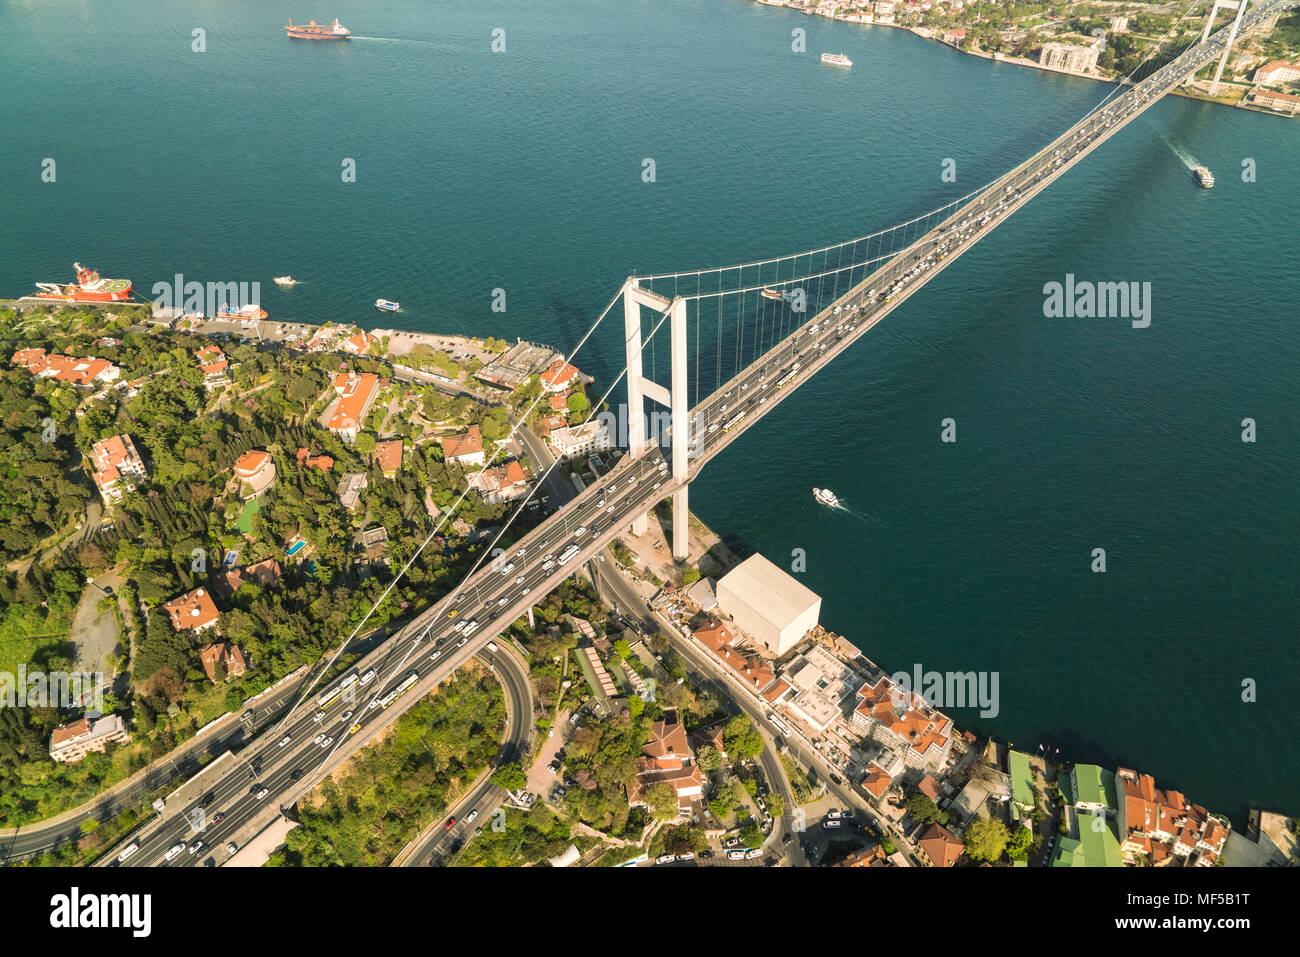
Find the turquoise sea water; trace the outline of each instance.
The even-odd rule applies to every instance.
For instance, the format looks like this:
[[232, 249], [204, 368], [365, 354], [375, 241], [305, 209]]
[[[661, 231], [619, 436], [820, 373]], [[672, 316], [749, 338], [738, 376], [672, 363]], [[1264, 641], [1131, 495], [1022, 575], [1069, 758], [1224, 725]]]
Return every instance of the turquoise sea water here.
[[[534, 338], [567, 349], [630, 274], [738, 262], [824, 245], [893, 224], [967, 193], [1043, 144], [1106, 94], [1107, 86], [979, 60], [892, 29], [839, 24], [737, 0], [661, 0], [657, 3], [377, 0], [287, 11], [254, 0], [49, 2], [0, 5], [0, 48], [9, 81], [0, 86], [0, 296], [24, 295], [35, 280], [69, 280], [74, 259], [149, 289], [180, 271], [189, 280], [258, 281], [272, 317]], [[1029, 749], [1048, 741], [1073, 758], [1133, 766], [1240, 820], [1249, 804], [1300, 811], [1293, 691], [1297, 683], [1297, 359], [1295, 248], [1300, 236], [1300, 124], [1172, 98], [1155, 106], [930, 284], [709, 467], [691, 492], [693, 509], [717, 531], [784, 564], [795, 547], [808, 552], [807, 584], [824, 597], [822, 619], [888, 669], [998, 670], [1000, 715], [957, 719]], [[1138, 331], [1122, 320], [1043, 318], [1043, 286], [1066, 277], [1152, 283], [1152, 326]], [[344, 44], [284, 38], [282, 13], [343, 21], [356, 36]], [[614, 324], [599, 331], [578, 364], [605, 377], [622, 366]], [[1207, 164], [1219, 177], [1215, 190], [1196, 189], [1180, 155]], [[852, 510], [833, 514], [812, 503], [811, 486], [831, 486]], [[852, 71], [819, 66], [822, 49], [848, 53]], [[1088, 571], [1094, 547], [1107, 549], [1107, 574]], [[403, 302], [396, 317], [372, 310], [379, 296]], [[945, 417], [957, 420], [957, 444], [938, 441]], [[1244, 417], [1258, 421], [1259, 442], [1240, 442]], [[808, 31], [808, 54], [790, 52], [794, 28]], [[507, 290], [507, 313], [490, 312], [495, 287]], [[957, 183], [940, 181], [944, 158], [957, 161]], [[269, 280], [287, 272], [304, 284], [282, 291]], [[1241, 702], [1245, 678], [1258, 682], [1258, 702]], [[56, 160], [57, 182], [40, 181], [44, 158]], [[656, 183], [641, 182], [643, 159], [655, 159]], [[1242, 159], [1254, 159], [1257, 182], [1241, 181]], [[344, 158], [356, 161], [356, 183], [341, 182]], [[492, 30], [505, 30], [506, 52], [492, 53]], [[206, 52], [192, 52], [193, 30], [205, 30]]]

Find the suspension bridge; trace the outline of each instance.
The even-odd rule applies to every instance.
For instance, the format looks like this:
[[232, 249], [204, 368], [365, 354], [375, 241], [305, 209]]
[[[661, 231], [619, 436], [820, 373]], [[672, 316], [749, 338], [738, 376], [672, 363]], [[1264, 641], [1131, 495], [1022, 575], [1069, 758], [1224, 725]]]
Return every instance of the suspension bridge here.
[[[360, 662], [351, 673], [351, 697], [333, 686], [307, 708], [299, 708], [240, 752], [235, 768], [210, 784], [204, 807], [223, 816], [220, 826], [206, 829], [204, 841], [219, 843], [270, 806], [285, 807], [454, 671], [625, 530], [644, 533], [650, 511], [665, 498], [672, 498], [672, 549], [675, 559], [687, 558], [688, 487], [703, 467], [821, 369], [994, 229], [1161, 98], [1217, 59], [1216, 83], [1235, 39], [1270, 23], [1300, 0], [1276, 0], [1247, 7], [1245, 0], [1215, 0], [1213, 10], [1236, 10], [1231, 24], [1210, 35], [1211, 15], [1201, 39], [1135, 85], [1117, 89], [1065, 132], [1001, 177], [954, 202], [893, 228], [828, 247], [763, 262], [628, 278], [579, 344], [580, 349], [610, 312], [621, 304], [626, 358], [627, 454], [599, 481], [485, 565], [488, 550], [464, 582]], [[176, 855], [175, 845], [193, 837], [193, 807], [169, 812], [132, 841], [128, 864], [193, 865], [206, 855]], [[659, 383], [654, 344], [667, 341], [667, 384]], [[342, 724], [323, 713], [331, 696], [348, 701]], [[369, 701], [357, 701], [357, 673], [371, 671], [369, 692]], [[667, 412], [647, 417], [646, 401], [662, 405]], [[617, 379], [593, 409], [613, 393]]]

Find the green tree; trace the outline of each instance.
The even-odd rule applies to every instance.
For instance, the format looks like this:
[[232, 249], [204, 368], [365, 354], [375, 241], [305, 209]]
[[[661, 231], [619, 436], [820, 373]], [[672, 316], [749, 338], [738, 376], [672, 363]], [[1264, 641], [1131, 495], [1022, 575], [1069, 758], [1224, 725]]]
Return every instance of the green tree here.
[[1007, 845], [1010, 836], [1006, 827], [1001, 821], [990, 819], [979, 819], [968, 828], [965, 835], [965, 852], [972, 860], [993, 862], [999, 859]]
[[503, 764], [494, 771], [491, 776], [491, 781], [499, 787], [511, 791], [516, 791], [525, 787], [527, 782], [526, 775], [517, 761]]
[[1029, 849], [1033, 836], [1029, 828], [1023, 827], [1018, 827], [1007, 842], [1006, 850], [1008, 855], [1012, 860], [1027, 861]]
[[705, 745], [698, 750], [696, 757], [697, 763], [704, 772], [712, 772], [717, 770], [723, 765], [723, 759], [721, 755], [717, 750], [710, 746]]
[[645, 793], [644, 797], [645, 801], [650, 807], [655, 818], [659, 820], [673, 820], [679, 815], [679, 807], [676, 793], [672, 787], [665, 783], [658, 783], [651, 786]]
[[724, 743], [727, 753], [738, 758], [749, 758], [756, 757], [763, 752], [765, 746], [762, 736], [752, 725], [748, 716], [740, 713], [731, 719], [724, 730]]
[[931, 799], [921, 792], [915, 791], [904, 801], [904, 807], [913, 818], [922, 824], [928, 824], [934, 822], [941, 824], [946, 824], [948, 820], [948, 815], [937, 807]]

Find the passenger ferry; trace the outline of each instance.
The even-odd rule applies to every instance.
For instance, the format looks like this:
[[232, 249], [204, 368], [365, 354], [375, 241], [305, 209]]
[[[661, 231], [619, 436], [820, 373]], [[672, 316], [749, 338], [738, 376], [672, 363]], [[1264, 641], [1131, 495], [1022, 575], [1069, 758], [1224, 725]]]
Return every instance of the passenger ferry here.
[[1198, 166], [1193, 169], [1193, 176], [1202, 188], [1213, 188], [1215, 181], [1212, 173], [1206, 166]]
[[379, 310], [397, 312], [400, 308], [400, 304], [394, 301], [383, 299], [377, 299], [375, 302], [375, 307]]
[[836, 495], [830, 489], [813, 488], [813, 493], [816, 500], [820, 503], [829, 507], [836, 508], [840, 507], [840, 503]]
[[280, 277], [274, 277], [274, 282], [278, 285], [286, 287], [291, 287], [299, 283], [297, 280], [291, 276], [282, 276]]
[[847, 67], [852, 67], [853, 64], [851, 60], [841, 52], [836, 54], [827, 53], [823, 53], [820, 59], [823, 64], [833, 65]]

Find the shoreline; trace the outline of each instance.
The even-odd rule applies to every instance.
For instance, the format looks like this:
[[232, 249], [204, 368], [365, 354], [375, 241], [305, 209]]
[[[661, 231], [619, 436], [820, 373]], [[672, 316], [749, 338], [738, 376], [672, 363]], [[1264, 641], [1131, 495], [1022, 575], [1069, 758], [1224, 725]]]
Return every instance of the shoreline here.
[[[1047, 66], [1024, 58], [1007, 56], [997, 53], [971, 49], [965, 49], [941, 39], [932, 28], [921, 26], [861, 19], [856, 15], [839, 16], [823, 14], [815, 10], [806, 10], [779, 0], [755, 0], [761, 5], [788, 9], [801, 14], [819, 17], [823, 19], [866, 27], [884, 27], [900, 30], [963, 54], [996, 63], [1037, 70], [1042, 72], [1105, 83], [1121, 87], [1131, 87], [1135, 85], [1124, 76], [1110, 76], [1099, 73], [1087, 73]], [[1250, 83], [1236, 102], [1227, 102], [1221, 97], [1214, 97], [1202, 92], [1192, 92], [1182, 89], [1171, 91], [1170, 95], [1201, 102], [1238, 109], [1242, 109], [1285, 118], [1293, 118], [1300, 113], [1291, 115], [1250, 105], [1245, 101], [1249, 92], [1260, 87]], [[1241, 91], [1241, 84], [1230, 80], [1220, 80], [1221, 87]]]

